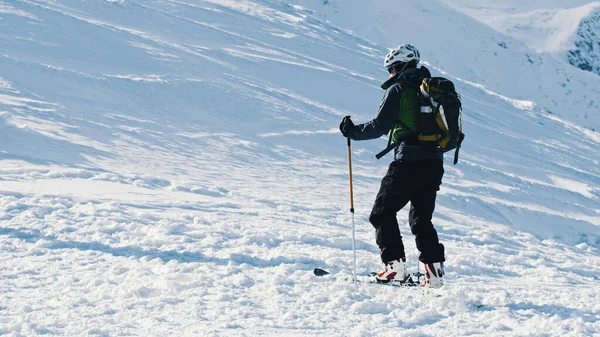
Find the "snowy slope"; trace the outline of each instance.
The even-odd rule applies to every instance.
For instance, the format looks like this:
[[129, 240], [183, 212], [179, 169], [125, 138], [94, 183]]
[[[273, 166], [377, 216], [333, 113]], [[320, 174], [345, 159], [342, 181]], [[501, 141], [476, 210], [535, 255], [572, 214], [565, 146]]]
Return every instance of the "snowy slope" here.
[[[317, 10], [321, 18], [350, 30], [356, 35], [370, 40], [388, 48], [394, 47], [401, 43], [410, 42], [418, 46], [424, 60], [443, 69], [448, 75], [468, 80], [484, 86], [490, 90], [515, 99], [534, 101], [541, 110], [594, 130], [600, 130], [600, 104], [597, 98], [600, 94], [600, 82], [597, 75], [573, 67], [567, 60], [568, 50], [577, 50], [572, 41], [580, 20], [598, 7], [598, 2], [582, 1], [569, 1], [570, 6], [583, 5], [579, 8], [567, 9], [544, 9], [557, 7], [565, 1], [514, 1], [510, 0], [488, 1], [461, 0], [453, 1], [434, 0], [426, 2], [412, 0], [404, 1], [401, 7], [393, 0], [370, 0], [349, 2], [342, 0], [297, 0], [296, 2]], [[592, 51], [582, 51], [586, 59], [594, 58], [596, 64], [596, 48]], [[547, 52], [555, 46], [563, 48], [559, 54]], [[596, 46], [597, 38], [589, 42]]]
[[447, 3], [498, 31], [518, 39], [537, 51], [550, 53], [583, 70], [600, 75], [600, 44], [598, 36], [600, 32], [600, 2], [584, 1], [529, 1], [525, 2], [507, 1], [482, 1], [463, 0], [459, 1], [447, 1]]
[[[285, 2], [264, 0], [73, 1], [23, 0], [0, 2], [0, 332], [8, 336], [62, 335], [67, 336], [281, 336], [481, 335], [514, 336], [551, 335], [591, 336], [600, 333], [600, 207], [600, 135], [564, 115], [548, 114], [540, 96], [512, 95], [513, 80], [499, 75], [510, 66], [504, 55], [494, 68], [447, 53], [436, 53], [426, 44], [420, 45], [433, 72], [453, 77], [463, 98], [467, 138], [459, 166], [448, 165], [434, 220], [447, 250], [447, 286], [433, 293], [350, 283], [342, 279], [351, 273], [352, 260], [346, 146], [336, 127], [344, 114], [359, 122], [373, 117], [382, 94], [378, 84], [387, 77], [380, 65], [389, 45], [348, 32], [355, 17], [339, 9], [340, 23], [324, 21], [325, 13]], [[367, 216], [390, 157], [377, 162], [373, 155], [386, 145], [383, 140], [353, 143], [358, 270], [362, 274], [378, 267], [378, 252]], [[463, 27], [464, 15], [454, 12], [447, 21], [455, 22], [457, 43], [476, 33], [481, 44], [500, 41], [500, 34], [473, 20]], [[411, 269], [416, 269], [416, 250], [407, 226], [402, 227]], [[339, 273], [341, 280], [311, 276], [316, 265]], [[538, 70], [522, 67], [524, 84], [543, 79]], [[433, 12], [410, 1], [414, 21]], [[566, 97], [556, 101], [574, 111], [584, 104]], [[563, 98], [563, 88], [549, 86], [549, 95]], [[575, 71], [572, 83], [594, 75]], [[557, 82], [566, 70], [543, 75]], [[424, 36], [448, 28], [439, 24]]]

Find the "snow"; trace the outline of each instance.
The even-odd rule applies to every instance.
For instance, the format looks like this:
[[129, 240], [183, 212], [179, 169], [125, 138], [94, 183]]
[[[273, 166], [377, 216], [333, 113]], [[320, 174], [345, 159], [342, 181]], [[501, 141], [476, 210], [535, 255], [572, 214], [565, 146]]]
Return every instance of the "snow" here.
[[[565, 49], [579, 51], [576, 63], [589, 64], [594, 71], [600, 68], [594, 31], [587, 33], [580, 43], [583, 47], [591, 45], [590, 50], [576, 47], [576, 38], [573, 34], [581, 22], [598, 7], [598, 2], [569, 1], [569, 8], [561, 1], [514, 1], [510, 0], [484, 1], [459, 0], [455, 1], [433, 0], [427, 3], [415, 0], [407, 0], [400, 8], [394, 0], [370, 0], [349, 2], [340, 0], [297, 0], [304, 5], [319, 9], [318, 17], [347, 29], [354, 35], [371, 40], [389, 49], [405, 42], [413, 43], [420, 50], [423, 60], [437, 67], [440, 72], [453, 79], [461, 78], [481, 85], [491, 91], [517, 100], [534, 101], [542, 109], [593, 130], [600, 129], [600, 106], [596, 97], [600, 96], [599, 75], [585, 72], [571, 65]], [[561, 47], [561, 53], [549, 52], [555, 45]]]
[[521, 41], [538, 52], [551, 54], [561, 59], [567, 60], [572, 65], [587, 71], [600, 75], [600, 59], [598, 50], [596, 33], [600, 20], [600, 2], [571, 1], [567, 4], [559, 1], [544, 2], [530, 1], [516, 4], [512, 1], [482, 2], [474, 2], [470, 0], [463, 0], [459, 1], [446, 1], [448, 5], [464, 13], [502, 33]]
[[[346, 141], [336, 129], [342, 117], [350, 114], [357, 123], [372, 119], [383, 94], [379, 86], [387, 75], [380, 65], [389, 47], [407, 41], [412, 30], [389, 35], [393, 22], [381, 20], [390, 10], [389, 1], [276, 1], [256, 0], [80, 1], [22, 0], [0, 2], [0, 300], [0, 334], [10, 336], [317, 336], [468, 336], [592, 336], [600, 334], [600, 136], [597, 131], [597, 76], [572, 67], [435, 0], [435, 7], [408, 0], [401, 14], [410, 28], [427, 18], [431, 27], [418, 31], [423, 62], [436, 74], [451, 77], [463, 98], [466, 139], [458, 166], [449, 157], [433, 220], [447, 251], [447, 283], [441, 290], [401, 289], [346, 281], [352, 273], [351, 215], [349, 209]], [[379, 256], [367, 215], [391, 156], [378, 161], [373, 156], [387, 144], [382, 140], [352, 143], [358, 273], [367, 273], [379, 267]], [[500, 2], [497, 11], [513, 6], [519, 12], [556, 11], [561, 2]], [[403, 210], [398, 214], [411, 272], [416, 270], [417, 252]], [[311, 275], [315, 266], [334, 272], [326, 278]], [[520, 74], [520, 84], [506, 74], [507, 69]], [[592, 6], [592, 2], [578, 1], [568, 8]], [[453, 38], [439, 37], [439, 31], [448, 31]]]
[[[527, 6], [524, 8], [518, 5], [519, 11], [513, 7], [509, 8], [495, 7], [498, 3], [476, 4], [468, 4], [468, 1], [462, 1], [462, 8], [465, 13], [490, 26], [496, 30], [524, 42], [529, 46], [539, 52], [552, 52], [563, 51], [572, 47], [571, 40], [577, 29], [582, 19], [600, 7], [600, 3], [596, 2], [586, 3], [576, 6], [570, 2], [568, 8], [552, 7], [545, 5], [537, 10]], [[523, 11], [528, 7], [530, 11]], [[456, 2], [451, 2], [456, 6]]]

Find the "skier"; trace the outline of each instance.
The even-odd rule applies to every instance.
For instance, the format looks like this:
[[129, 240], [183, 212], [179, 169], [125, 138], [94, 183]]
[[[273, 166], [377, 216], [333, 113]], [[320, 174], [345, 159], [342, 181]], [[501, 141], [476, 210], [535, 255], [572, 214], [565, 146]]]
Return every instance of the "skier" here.
[[378, 138], [392, 131], [397, 139], [404, 139], [395, 150], [395, 157], [382, 181], [369, 218], [376, 231], [376, 242], [380, 249], [380, 255], [384, 265], [383, 269], [377, 272], [376, 278], [380, 281], [386, 282], [394, 279], [402, 281], [408, 277], [405, 264], [405, 251], [396, 216], [398, 212], [410, 202], [409, 221], [411, 232], [415, 235], [416, 247], [420, 252], [419, 259], [425, 266], [425, 281], [421, 285], [425, 287], [440, 287], [442, 283], [444, 255], [444, 246], [439, 242], [438, 235], [431, 221], [435, 206], [436, 195], [442, 182], [443, 170], [443, 153], [437, 150], [436, 144], [422, 144], [417, 139], [416, 132], [420, 106], [417, 95], [422, 79], [431, 76], [429, 70], [423, 66], [417, 68], [420, 58], [419, 50], [409, 44], [403, 44], [392, 50], [385, 56], [384, 65], [389, 73], [389, 78], [381, 87], [386, 90], [377, 115], [372, 121], [363, 124], [355, 125], [349, 116], [344, 117], [340, 125], [340, 131], [344, 136], [354, 140], [366, 140]]

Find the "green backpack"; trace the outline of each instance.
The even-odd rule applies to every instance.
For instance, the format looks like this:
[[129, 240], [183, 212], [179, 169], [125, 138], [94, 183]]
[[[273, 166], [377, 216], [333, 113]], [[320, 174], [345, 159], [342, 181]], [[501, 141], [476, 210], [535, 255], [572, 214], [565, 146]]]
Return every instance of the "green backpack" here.
[[[453, 82], [448, 79], [441, 77], [432, 77], [423, 79], [417, 94], [420, 106], [420, 112], [417, 121], [418, 126], [416, 132], [418, 141], [424, 144], [435, 144], [440, 152], [445, 152], [455, 149], [454, 164], [458, 163], [458, 155], [461, 144], [465, 137], [462, 131], [462, 105], [460, 100], [460, 96], [456, 91]], [[414, 137], [414, 132], [398, 139], [393, 142], [391, 137], [388, 147], [376, 156], [378, 159], [390, 151], [398, 146], [401, 142], [410, 137]], [[405, 129], [410, 129], [400, 121], [397, 122]]]

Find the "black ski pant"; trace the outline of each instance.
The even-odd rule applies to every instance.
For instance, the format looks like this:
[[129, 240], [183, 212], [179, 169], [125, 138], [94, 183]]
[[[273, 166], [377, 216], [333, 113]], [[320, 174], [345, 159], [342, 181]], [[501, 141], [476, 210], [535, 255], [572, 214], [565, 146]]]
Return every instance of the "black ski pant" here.
[[439, 243], [438, 235], [431, 221], [435, 206], [436, 196], [444, 174], [443, 161], [439, 159], [428, 159], [412, 162], [405, 162], [395, 161], [390, 164], [387, 174], [383, 177], [369, 220], [376, 230], [376, 241], [381, 251], [381, 258], [384, 263], [398, 259], [405, 258], [405, 251], [396, 216], [398, 211], [402, 209], [410, 200], [409, 222], [411, 230], [415, 237], [417, 249], [420, 251], [419, 260], [424, 263], [445, 262], [443, 245]]

